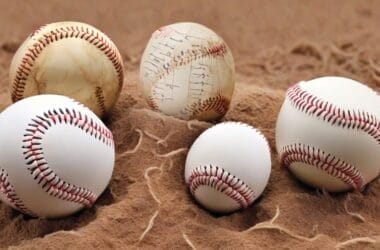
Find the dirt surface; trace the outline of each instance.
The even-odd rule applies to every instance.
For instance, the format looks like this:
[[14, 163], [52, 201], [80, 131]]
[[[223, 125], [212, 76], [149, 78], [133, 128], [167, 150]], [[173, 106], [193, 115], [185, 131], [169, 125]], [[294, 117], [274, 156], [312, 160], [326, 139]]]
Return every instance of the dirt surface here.
[[[66, 20], [84, 21], [100, 29], [110, 36], [118, 46], [124, 58], [126, 78], [120, 99], [106, 124], [112, 129], [116, 142], [117, 158], [113, 177], [109, 187], [93, 207], [67, 218], [56, 220], [30, 219], [0, 203], [0, 248], [12, 247], [30, 249], [104, 248], [185, 249], [190, 248], [205, 249], [332, 249], [340, 247], [347, 249], [380, 249], [380, 179], [375, 180], [362, 193], [324, 194], [301, 184], [279, 164], [274, 146], [274, 130], [276, 117], [284, 97], [285, 90], [294, 83], [324, 75], [337, 75], [349, 77], [367, 84], [380, 91], [380, 11], [380, 1], [238, 1], [115, 1], [12, 1], [0, 0], [0, 110], [11, 104], [8, 86], [8, 74], [10, 62], [16, 50], [29, 33], [42, 24]], [[237, 84], [231, 107], [224, 120], [242, 121], [258, 128], [268, 137], [272, 150], [272, 172], [268, 186], [260, 199], [247, 209], [227, 216], [215, 216], [198, 206], [188, 192], [183, 177], [186, 154], [178, 149], [189, 148], [197, 136], [212, 123], [186, 122], [150, 111], [137, 87], [140, 56], [152, 32], [161, 26], [178, 21], [199, 22], [211, 28], [223, 37], [232, 50], [236, 62]], [[171, 151], [178, 152], [168, 157], [164, 156]], [[277, 209], [279, 213], [273, 222]]]

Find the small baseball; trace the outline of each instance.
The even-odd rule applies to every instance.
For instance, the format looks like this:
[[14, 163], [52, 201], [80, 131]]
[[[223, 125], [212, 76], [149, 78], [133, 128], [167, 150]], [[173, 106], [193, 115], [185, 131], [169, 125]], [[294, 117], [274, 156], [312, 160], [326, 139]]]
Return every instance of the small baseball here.
[[271, 170], [271, 159], [269, 146], [264, 136], [254, 128], [246, 124], [234, 122], [224, 122], [208, 129], [199, 136], [191, 147], [186, 160], [185, 173], [185, 180], [189, 188], [191, 193], [201, 205], [213, 212], [220, 213], [227, 213], [248, 207], [260, 196], [267, 185]]
[[13, 102], [17, 101], [30, 96], [41, 94], [55, 94], [68, 96], [84, 104], [100, 117], [106, 115], [112, 108], [118, 99], [123, 83], [123, 63], [121, 55], [113, 42], [102, 32], [87, 24], [76, 22], [58, 22], [42, 26], [31, 34], [20, 47], [13, 58], [10, 69], [10, 89]]
[[143, 93], [149, 105], [153, 110], [160, 111], [168, 115], [187, 120], [194, 119], [210, 121], [219, 119], [224, 116], [228, 109], [234, 89], [235, 79], [234, 61], [230, 50], [222, 38], [208, 28], [200, 24], [186, 22], [188, 23], [176, 23], [160, 28], [154, 32], [143, 54], [140, 67], [140, 80]]
[[112, 134], [97, 116], [87, 108], [67, 97], [55, 95], [39, 95], [24, 99], [8, 107], [0, 115], [0, 197], [2, 201], [15, 209], [34, 217], [53, 218], [69, 215], [83, 208], [92, 206], [100, 194], [104, 191], [110, 180], [113, 170], [115, 154]]
[[368, 183], [375, 179], [380, 172], [380, 98], [378, 94], [368, 87], [356, 81], [341, 77], [322, 77], [313, 80], [301, 82], [295, 85], [288, 90], [278, 118], [276, 130], [276, 146], [282, 164], [288, 168], [301, 181], [311, 186], [333, 192], [339, 192], [353, 189], [360, 190]]

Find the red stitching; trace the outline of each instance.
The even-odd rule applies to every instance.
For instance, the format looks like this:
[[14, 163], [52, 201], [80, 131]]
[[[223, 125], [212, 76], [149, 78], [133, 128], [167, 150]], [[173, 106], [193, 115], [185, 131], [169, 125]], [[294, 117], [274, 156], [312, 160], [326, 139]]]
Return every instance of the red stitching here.
[[296, 84], [287, 91], [287, 95], [291, 102], [293, 106], [302, 111], [306, 112], [308, 114], [313, 115], [324, 120], [328, 122], [332, 125], [336, 125], [340, 126], [344, 128], [361, 130], [366, 133], [372, 137], [380, 144], [380, 123], [377, 119], [375, 115], [369, 113], [364, 111], [344, 110], [340, 108], [333, 105], [333, 104], [318, 98], [305, 90], [302, 90], [300, 84]]
[[95, 91], [95, 95], [97, 98], [97, 102], [103, 116], [106, 112], [105, 99], [103, 93], [103, 91], [101, 87], [97, 86]]
[[50, 110], [32, 119], [28, 126], [24, 135], [23, 146], [24, 152], [23, 152], [26, 163], [30, 172], [46, 192], [55, 197], [68, 201], [79, 203], [86, 206], [90, 206], [95, 202], [96, 196], [94, 193], [89, 190], [66, 182], [56, 175], [49, 166], [43, 155], [42, 140], [43, 136], [49, 128], [57, 124], [62, 124], [62, 123], [74, 126], [82, 130], [108, 146], [113, 147], [113, 139], [111, 131], [101, 125], [94, 122], [92, 118], [88, 118], [86, 115], [74, 110], [64, 109], [59, 108], [58, 110]]
[[362, 188], [364, 182], [363, 177], [360, 173], [356, 167], [331, 154], [329, 154], [322, 150], [308, 145], [303, 145], [299, 143], [298, 144], [288, 145], [282, 148], [280, 153], [281, 163], [285, 166], [289, 168], [292, 163], [299, 162], [304, 163], [317, 168], [329, 174], [330, 175], [339, 179], [348, 185], [358, 190]]
[[227, 52], [227, 48], [226, 44], [222, 43], [220, 44], [219, 44], [212, 46], [209, 48], [208, 49], [208, 53], [213, 56], [217, 56], [225, 54]]
[[224, 56], [227, 52], [227, 45], [223, 42], [210, 47], [207, 47], [204, 46], [198, 49], [187, 50], [185, 51], [181, 51], [181, 54], [177, 56], [173, 56], [173, 59], [167, 63], [163, 65], [163, 67], [164, 71], [161, 72], [156, 75], [156, 79], [152, 80], [155, 82], [160, 79], [169, 74], [174, 68], [188, 64], [192, 61], [197, 60], [202, 58]]
[[191, 193], [194, 195], [196, 190], [201, 186], [205, 186], [204, 185], [212, 187], [228, 196], [239, 204], [240, 208], [245, 208], [249, 206], [255, 199], [255, 195], [252, 189], [248, 186], [240, 179], [224, 170], [224, 169], [217, 166], [215, 167], [211, 165], [209, 166], [201, 166], [196, 168], [192, 171], [188, 181]]
[[2, 192], [12, 207], [22, 212], [23, 213], [28, 214], [34, 217], [37, 217], [37, 215], [26, 207], [22, 200], [19, 198], [16, 192], [14, 187], [9, 183], [8, 178], [8, 174], [4, 169], [0, 168], [0, 192]]
[[[121, 56], [114, 45], [109, 42], [107, 38], [92, 29], [76, 26], [68, 26], [55, 29], [46, 34], [44, 34], [30, 47], [28, 49], [21, 61], [16, 72], [16, 75], [13, 81], [12, 91], [11, 95], [14, 102], [22, 99], [25, 88], [26, 82], [33, 67], [36, 60], [44, 48], [50, 44], [59, 40], [70, 38], [78, 38], [83, 39], [100, 49], [108, 58], [112, 63], [118, 75], [119, 89], [121, 89], [123, 82], [123, 64]], [[32, 33], [32, 36], [40, 32], [42, 28]]]
[[219, 115], [223, 116], [228, 110], [228, 108], [230, 104], [230, 100], [223, 96], [219, 94], [217, 96], [211, 97], [203, 101], [201, 101], [191, 104], [190, 108], [189, 108], [193, 118], [195, 118], [203, 112], [209, 111], [213, 111]]
[[150, 108], [154, 111], [158, 111], [159, 109], [159, 107], [155, 100], [153, 96], [150, 95], [147, 99], [147, 103]]
[[33, 31], [30, 35], [30, 37], [32, 37], [39, 33], [41, 31], [46, 27], [49, 25], [47, 24], [43, 24], [45, 25], [42, 25]]

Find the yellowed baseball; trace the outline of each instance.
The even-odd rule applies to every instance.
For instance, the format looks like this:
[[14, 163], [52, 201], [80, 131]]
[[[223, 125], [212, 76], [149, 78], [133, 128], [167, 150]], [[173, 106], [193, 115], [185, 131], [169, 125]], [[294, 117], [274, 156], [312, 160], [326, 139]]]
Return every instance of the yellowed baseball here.
[[176, 23], [161, 28], [154, 32], [143, 54], [140, 67], [140, 82], [143, 93], [150, 107], [155, 110], [186, 120], [195, 119], [211, 121], [223, 117], [227, 111], [233, 94], [235, 82], [235, 71], [234, 62], [231, 51], [221, 37], [208, 28], [200, 24], [188, 23]]
[[123, 83], [123, 63], [122, 58], [115, 44], [103, 33], [97, 29], [87, 24], [78, 22], [57, 22], [40, 27], [27, 38], [17, 51], [12, 61], [10, 71], [10, 89], [13, 102], [17, 101], [30, 96], [41, 94], [56, 94], [68, 96], [84, 104], [102, 118], [110, 111], [118, 99]]

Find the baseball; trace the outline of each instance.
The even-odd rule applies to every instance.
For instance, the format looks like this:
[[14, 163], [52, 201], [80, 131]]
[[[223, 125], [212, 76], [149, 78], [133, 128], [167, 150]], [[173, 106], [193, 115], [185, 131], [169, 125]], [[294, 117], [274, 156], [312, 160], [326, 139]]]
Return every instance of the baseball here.
[[339, 192], [353, 189], [360, 190], [368, 183], [375, 179], [380, 171], [380, 98], [378, 94], [368, 87], [356, 81], [341, 77], [322, 77], [310, 81], [300, 82], [289, 89], [279, 114], [276, 129], [276, 146], [282, 164], [288, 168], [298, 179], [311, 186], [333, 192]]
[[214, 212], [221, 213], [226, 213], [235, 211], [247, 207], [255, 201], [261, 194], [267, 185], [271, 170], [271, 159], [269, 146], [264, 136], [254, 128], [246, 124], [234, 122], [224, 122], [208, 129], [199, 136], [191, 147], [186, 160], [185, 173], [185, 180], [192, 194], [198, 202], [206, 208]]
[[140, 67], [140, 80], [143, 93], [149, 105], [153, 110], [160, 111], [168, 115], [187, 120], [194, 119], [210, 121], [219, 119], [224, 116], [228, 109], [234, 89], [235, 77], [234, 61], [230, 50], [224, 41], [213, 31], [202, 25], [194, 23], [177, 23], [160, 28], [154, 32], [143, 54]]
[[24, 99], [8, 107], [0, 115], [0, 199], [10, 206], [24, 213], [34, 217], [49, 218], [62, 217], [73, 213], [83, 208], [92, 206], [100, 194], [104, 191], [110, 180], [113, 170], [115, 154], [112, 134], [97, 116], [87, 108], [68, 97], [55, 95], [39, 95]]
[[30, 96], [41, 94], [55, 94], [68, 96], [84, 104], [100, 117], [106, 115], [112, 108], [118, 99], [123, 83], [123, 63], [121, 55], [115, 45], [106, 35], [90, 25], [77, 22], [59, 22], [42, 26], [31, 34], [20, 47], [13, 58], [10, 69], [10, 89], [13, 102], [17, 101]]

